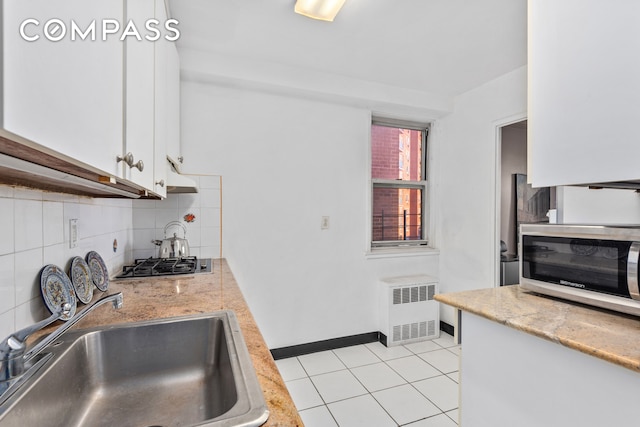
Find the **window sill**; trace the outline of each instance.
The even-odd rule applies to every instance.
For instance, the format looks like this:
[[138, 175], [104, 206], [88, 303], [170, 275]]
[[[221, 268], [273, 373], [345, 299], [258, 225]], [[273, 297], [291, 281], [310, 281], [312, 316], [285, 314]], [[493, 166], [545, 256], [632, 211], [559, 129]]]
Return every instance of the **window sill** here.
[[373, 248], [365, 253], [365, 258], [369, 259], [390, 258], [399, 257], [430, 256], [439, 255], [439, 249], [428, 247], [384, 247], [382, 248]]

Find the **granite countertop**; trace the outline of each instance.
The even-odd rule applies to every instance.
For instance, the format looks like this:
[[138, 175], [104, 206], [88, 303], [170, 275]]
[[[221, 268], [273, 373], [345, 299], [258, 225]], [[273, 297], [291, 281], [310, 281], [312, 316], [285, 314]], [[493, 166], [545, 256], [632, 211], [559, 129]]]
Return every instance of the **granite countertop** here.
[[[233, 310], [238, 320], [270, 413], [268, 421], [263, 425], [270, 427], [285, 427], [304, 426], [280, 374], [230, 269], [225, 260], [214, 260], [213, 274], [201, 274], [160, 278], [120, 279], [111, 281], [107, 292], [103, 293], [95, 289], [93, 301], [112, 293], [123, 292], [124, 303], [121, 309], [115, 311], [109, 303], [96, 308], [93, 312], [72, 328], [85, 328], [110, 324], [116, 324], [210, 312], [225, 309]], [[56, 322], [53, 327], [59, 326], [60, 322]], [[80, 304], [78, 312], [84, 307]]]
[[464, 311], [475, 314], [507, 326], [542, 338], [619, 365], [640, 373], [640, 318], [612, 312], [575, 303], [539, 295], [523, 289], [518, 285], [507, 286], [436, 295], [435, 299], [443, 303]]

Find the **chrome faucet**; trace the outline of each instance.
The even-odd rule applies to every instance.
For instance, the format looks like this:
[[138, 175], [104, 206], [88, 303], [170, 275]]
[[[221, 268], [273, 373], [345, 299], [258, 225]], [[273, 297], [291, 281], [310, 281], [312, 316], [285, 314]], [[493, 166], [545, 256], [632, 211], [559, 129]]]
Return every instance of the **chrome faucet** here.
[[68, 303], [64, 304], [49, 317], [35, 324], [25, 328], [10, 335], [0, 343], [0, 396], [10, 389], [12, 385], [18, 383], [23, 374], [28, 373], [29, 367], [29, 362], [45, 348], [70, 328], [85, 317], [99, 306], [111, 301], [114, 308], [119, 309], [123, 304], [123, 296], [120, 292], [102, 298], [80, 312], [47, 336], [30, 350], [26, 352], [26, 341], [29, 336], [62, 317], [69, 314], [71, 307]]

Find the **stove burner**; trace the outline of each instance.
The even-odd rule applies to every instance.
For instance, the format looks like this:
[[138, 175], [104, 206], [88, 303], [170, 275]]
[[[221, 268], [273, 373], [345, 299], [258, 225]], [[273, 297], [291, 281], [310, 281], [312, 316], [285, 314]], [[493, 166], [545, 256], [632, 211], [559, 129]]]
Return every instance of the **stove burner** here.
[[122, 273], [116, 278], [142, 277], [163, 276], [207, 272], [211, 272], [211, 260], [204, 259], [200, 260], [195, 257], [184, 257], [180, 258], [158, 258], [136, 259], [133, 266], [124, 266]]

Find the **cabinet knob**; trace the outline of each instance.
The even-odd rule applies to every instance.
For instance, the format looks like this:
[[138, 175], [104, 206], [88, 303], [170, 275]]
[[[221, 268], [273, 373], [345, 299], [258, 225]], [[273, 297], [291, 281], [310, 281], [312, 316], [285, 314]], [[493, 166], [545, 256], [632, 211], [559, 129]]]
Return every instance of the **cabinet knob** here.
[[161, 181], [158, 181], [154, 184], [161, 186], [159, 187], [164, 187], [165, 185], [165, 184], [164, 180], [159, 180]]
[[117, 156], [117, 161], [118, 163], [122, 161], [123, 161], [131, 168], [136, 168], [140, 171], [143, 171], [144, 167], [144, 164], [142, 160], [140, 160], [136, 163], [133, 162], [135, 162], [133, 154], [129, 151], [126, 155], [122, 156]]
[[124, 161], [128, 166], [132, 167], [134, 160], [133, 154], [130, 152], [123, 156], [117, 156], [117, 161], [118, 163], [122, 161]]

